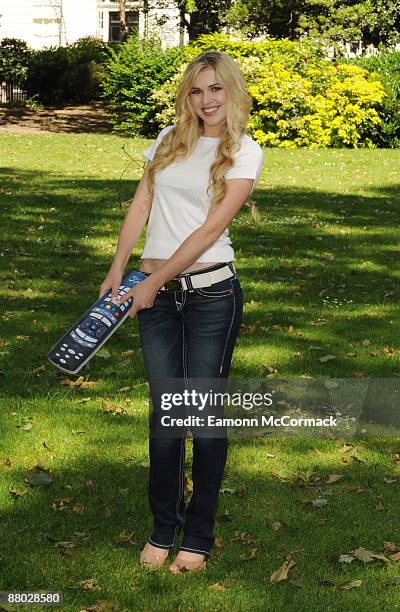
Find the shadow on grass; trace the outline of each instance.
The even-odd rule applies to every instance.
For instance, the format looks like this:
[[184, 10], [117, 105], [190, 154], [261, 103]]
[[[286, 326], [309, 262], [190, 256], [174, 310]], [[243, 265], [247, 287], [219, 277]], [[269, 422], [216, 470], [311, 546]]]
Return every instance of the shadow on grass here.
[[[246, 303], [243, 325], [236, 347], [253, 353], [250, 363], [234, 358], [232, 376], [255, 377], [262, 362], [268, 363], [270, 350], [285, 356], [279, 371], [292, 376], [312, 371], [314, 375], [351, 376], [360, 369], [365, 376], [395, 376], [399, 374], [398, 352], [371, 360], [368, 350], [394, 346], [398, 340], [398, 222], [400, 217], [399, 186], [375, 188], [376, 197], [364, 197], [297, 189], [258, 190], [255, 197], [261, 214], [261, 224], [254, 225], [247, 210], [240, 211], [230, 231], [237, 258], [236, 264]], [[113, 258], [101, 253], [101, 244], [115, 244], [126, 211], [120, 208], [117, 200], [127, 201], [134, 192], [137, 181], [69, 179], [57, 174], [0, 169], [2, 187], [1, 200], [3, 228], [1, 292], [6, 309], [3, 319], [3, 335], [10, 338], [10, 351], [6, 345], [1, 372], [4, 392], [26, 397], [43, 391], [43, 386], [59, 384], [54, 372], [47, 377], [33, 372], [44, 363], [48, 350], [93, 301]], [[128, 374], [140, 383], [145, 377], [135, 319], [125, 324], [108, 343], [107, 348], [135, 349], [135, 358]], [[326, 352], [338, 351], [337, 359], [329, 364], [320, 364], [307, 349], [314, 343], [317, 330]], [[90, 362], [90, 374], [111, 380], [118, 370], [118, 363], [103, 361]], [[346, 347], [367, 337], [372, 344], [356, 357], [348, 357]], [[128, 268], [138, 269], [137, 251]], [[345, 302], [345, 308], [337, 306], [336, 300]], [[291, 325], [295, 333], [287, 333]], [[129, 328], [133, 329], [131, 342]]]
[[[360, 454], [369, 453], [365, 463], [350, 461], [348, 465], [323, 457], [341, 446], [341, 441], [269, 440], [231, 441], [225, 478], [228, 486], [246, 484], [246, 493], [243, 497], [220, 493], [217, 515], [229, 511], [231, 522], [216, 521], [216, 535], [224, 540], [223, 548], [215, 547], [206, 571], [193, 575], [171, 576], [166, 567], [151, 575], [138, 566], [139, 553], [147, 538], [151, 525], [147, 502], [147, 474], [139, 464], [143, 457], [131, 441], [135, 426], [130, 417], [120, 419], [107, 415], [111, 428], [100, 439], [91, 433], [91, 444], [105, 450], [88, 449], [69, 461], [55, 460], [52, 486], [29, 488], [28, 494], [10, 502], [0, 513], [3, 534], [0, 545], [2, 564], [1, 590], [55, 590], [64, 592], [65, 610], [76, 610], [98, 599], [118, 600], [124, 609], [160, 610], [176, 607], [193, 610], [227, 609], [263, 610], [267, 609], [288, 610], [325, 609], [364, 609], [374, 601], [393, 605], [396, 595], [393, 589], [385, 589], [383, 582], [392, 572], [382, 564], [338, 563], [338, 558], [359, 546], [372, 550], [381, 549], [384, 541], [393, 541], [398, 531], [398, 508], [382, 479], [395, 476], [395, 465], [391, 470], [381, 456], [394, 451], [393, 441], [369, 440], [367, 450], [360, 444]], [[288, 577], [303, 582], [303, 588], [298, 588], [288, 580], [278, 585], [269, 584], [269, 576], [282, 565], [289, 553], [296, 562]], [[339, 584], [354, 579], [363, 579], [363, 588], [350, 591], [339, 591], [322, 586], [321, 581], [331, 580]], [[7, 470], [4, 485], [23, 487], [23, 469]], [[110, 459], [109, 450], [120, 448], [121, 442], [133, 449], [128, 460], [122, 461], [120, 456]], [[300, 484], [291, 478], [302, 468], [319, 477]], [[93, 577], [98, 585], [96, 592], [86, 592], [78, 583]], [[344, 473], [344, 480], [334, 485], [326, 485], [329, 473]], [[132, 535], [133, 544], [117, 545], [117, 537], [124, 532]], [[104, 427], [104, 417], [91, 416], [94, 433]], [[313, 508], [309, 501], [326, 496], [329, 502], [322, 508]], [[257, 547], [256, 557], [249, 561], [241, 560], [239, 555]], [[207, 588], [216, 582], [228, 586], [222, 595]], [[236, 532], [255, 540], [245, 545], [234, 539]], [[244, 464], [230, 458], [238, 449], [249, 463]], [[276, 532], [270, 527], [276, 520], [282, 524]], [[277, 461], [266, 458], [267, 450], [277, 456]], [[84, 512], [73, 510], [74, 504], [83, 504]], [[278, 471], [283, 479], [272, 476], [271, 470]], [[190, 477], [190, 467], [187, 463], [186, 472]], [[65, 509], [59, 510], [63, 498]], [[73, 549], [68, 542], [77, 544]]]

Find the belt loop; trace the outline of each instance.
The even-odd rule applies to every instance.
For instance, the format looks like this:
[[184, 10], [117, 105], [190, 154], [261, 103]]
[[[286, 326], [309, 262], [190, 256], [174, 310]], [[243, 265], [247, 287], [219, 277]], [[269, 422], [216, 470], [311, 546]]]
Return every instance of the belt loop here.
[[232, 272], [233, 274], [237, 274], [236, 273], [235, 267], [233, 262], [229, 262], [228, 265], [228, 266]]
[[193, 290], [193, 286], [192, 284], [190, 275], [186, 276], [185, 276], [183, 280], [182, 278], [182, 282], [184, 279], [186, 286], [186, 290]]

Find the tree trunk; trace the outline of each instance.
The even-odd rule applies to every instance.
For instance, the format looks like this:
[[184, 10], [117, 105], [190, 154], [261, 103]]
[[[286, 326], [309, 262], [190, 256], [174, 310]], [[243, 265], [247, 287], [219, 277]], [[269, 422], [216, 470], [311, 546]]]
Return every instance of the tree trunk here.
[[120, 41], [125, 42], [126, 42], [128, 35], [128, 33], [126, 23], [126, 0], [119, 0], [120, 22]]

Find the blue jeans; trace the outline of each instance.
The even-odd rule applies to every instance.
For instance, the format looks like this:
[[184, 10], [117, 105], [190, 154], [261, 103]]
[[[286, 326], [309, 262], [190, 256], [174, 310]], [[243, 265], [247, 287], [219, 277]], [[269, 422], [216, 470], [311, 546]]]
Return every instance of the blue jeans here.
[[[205, 288], [175, 292], [171, 291], [159, 291], [151, 308], [138, 311], [137, 315], [145, 365], [151, 391], [151, 381], [155, 378], [228, 378], [233, 350], [240, 327], [243, 314], [243, 297], [239, 279], [236, 275]], [[201, 553], [209, 557], [215, 538], [214, 531], [215, 513], [228, 450], [228, 437], [193, 437], [193, 458], [192, 471], [193, 491], [189, 504], [185, 509], [184, 491], [185, 435], [178, 438], [161, 438], [149, 435], [150, 464], [148, 498], [153, 517], [153, 529], [148, 541], [155, 546], [168, 549], [174, 545], [178, 534], [183, 528], [183, 537], [180, 550]], [[153, 410], [160, 409], [153, 404], [157, 399], [152, 396]]]

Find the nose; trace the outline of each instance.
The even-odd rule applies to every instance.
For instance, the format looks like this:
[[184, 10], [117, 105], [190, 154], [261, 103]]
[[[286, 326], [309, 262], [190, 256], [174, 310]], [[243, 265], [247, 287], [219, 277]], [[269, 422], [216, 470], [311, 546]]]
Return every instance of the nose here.
[[210, 106], [212, 102], [213, 98], [212, 99], [212, 95], [213, 94], [207, 93], [203, 95], [203, 100], [202, 102], [203, 106]]

